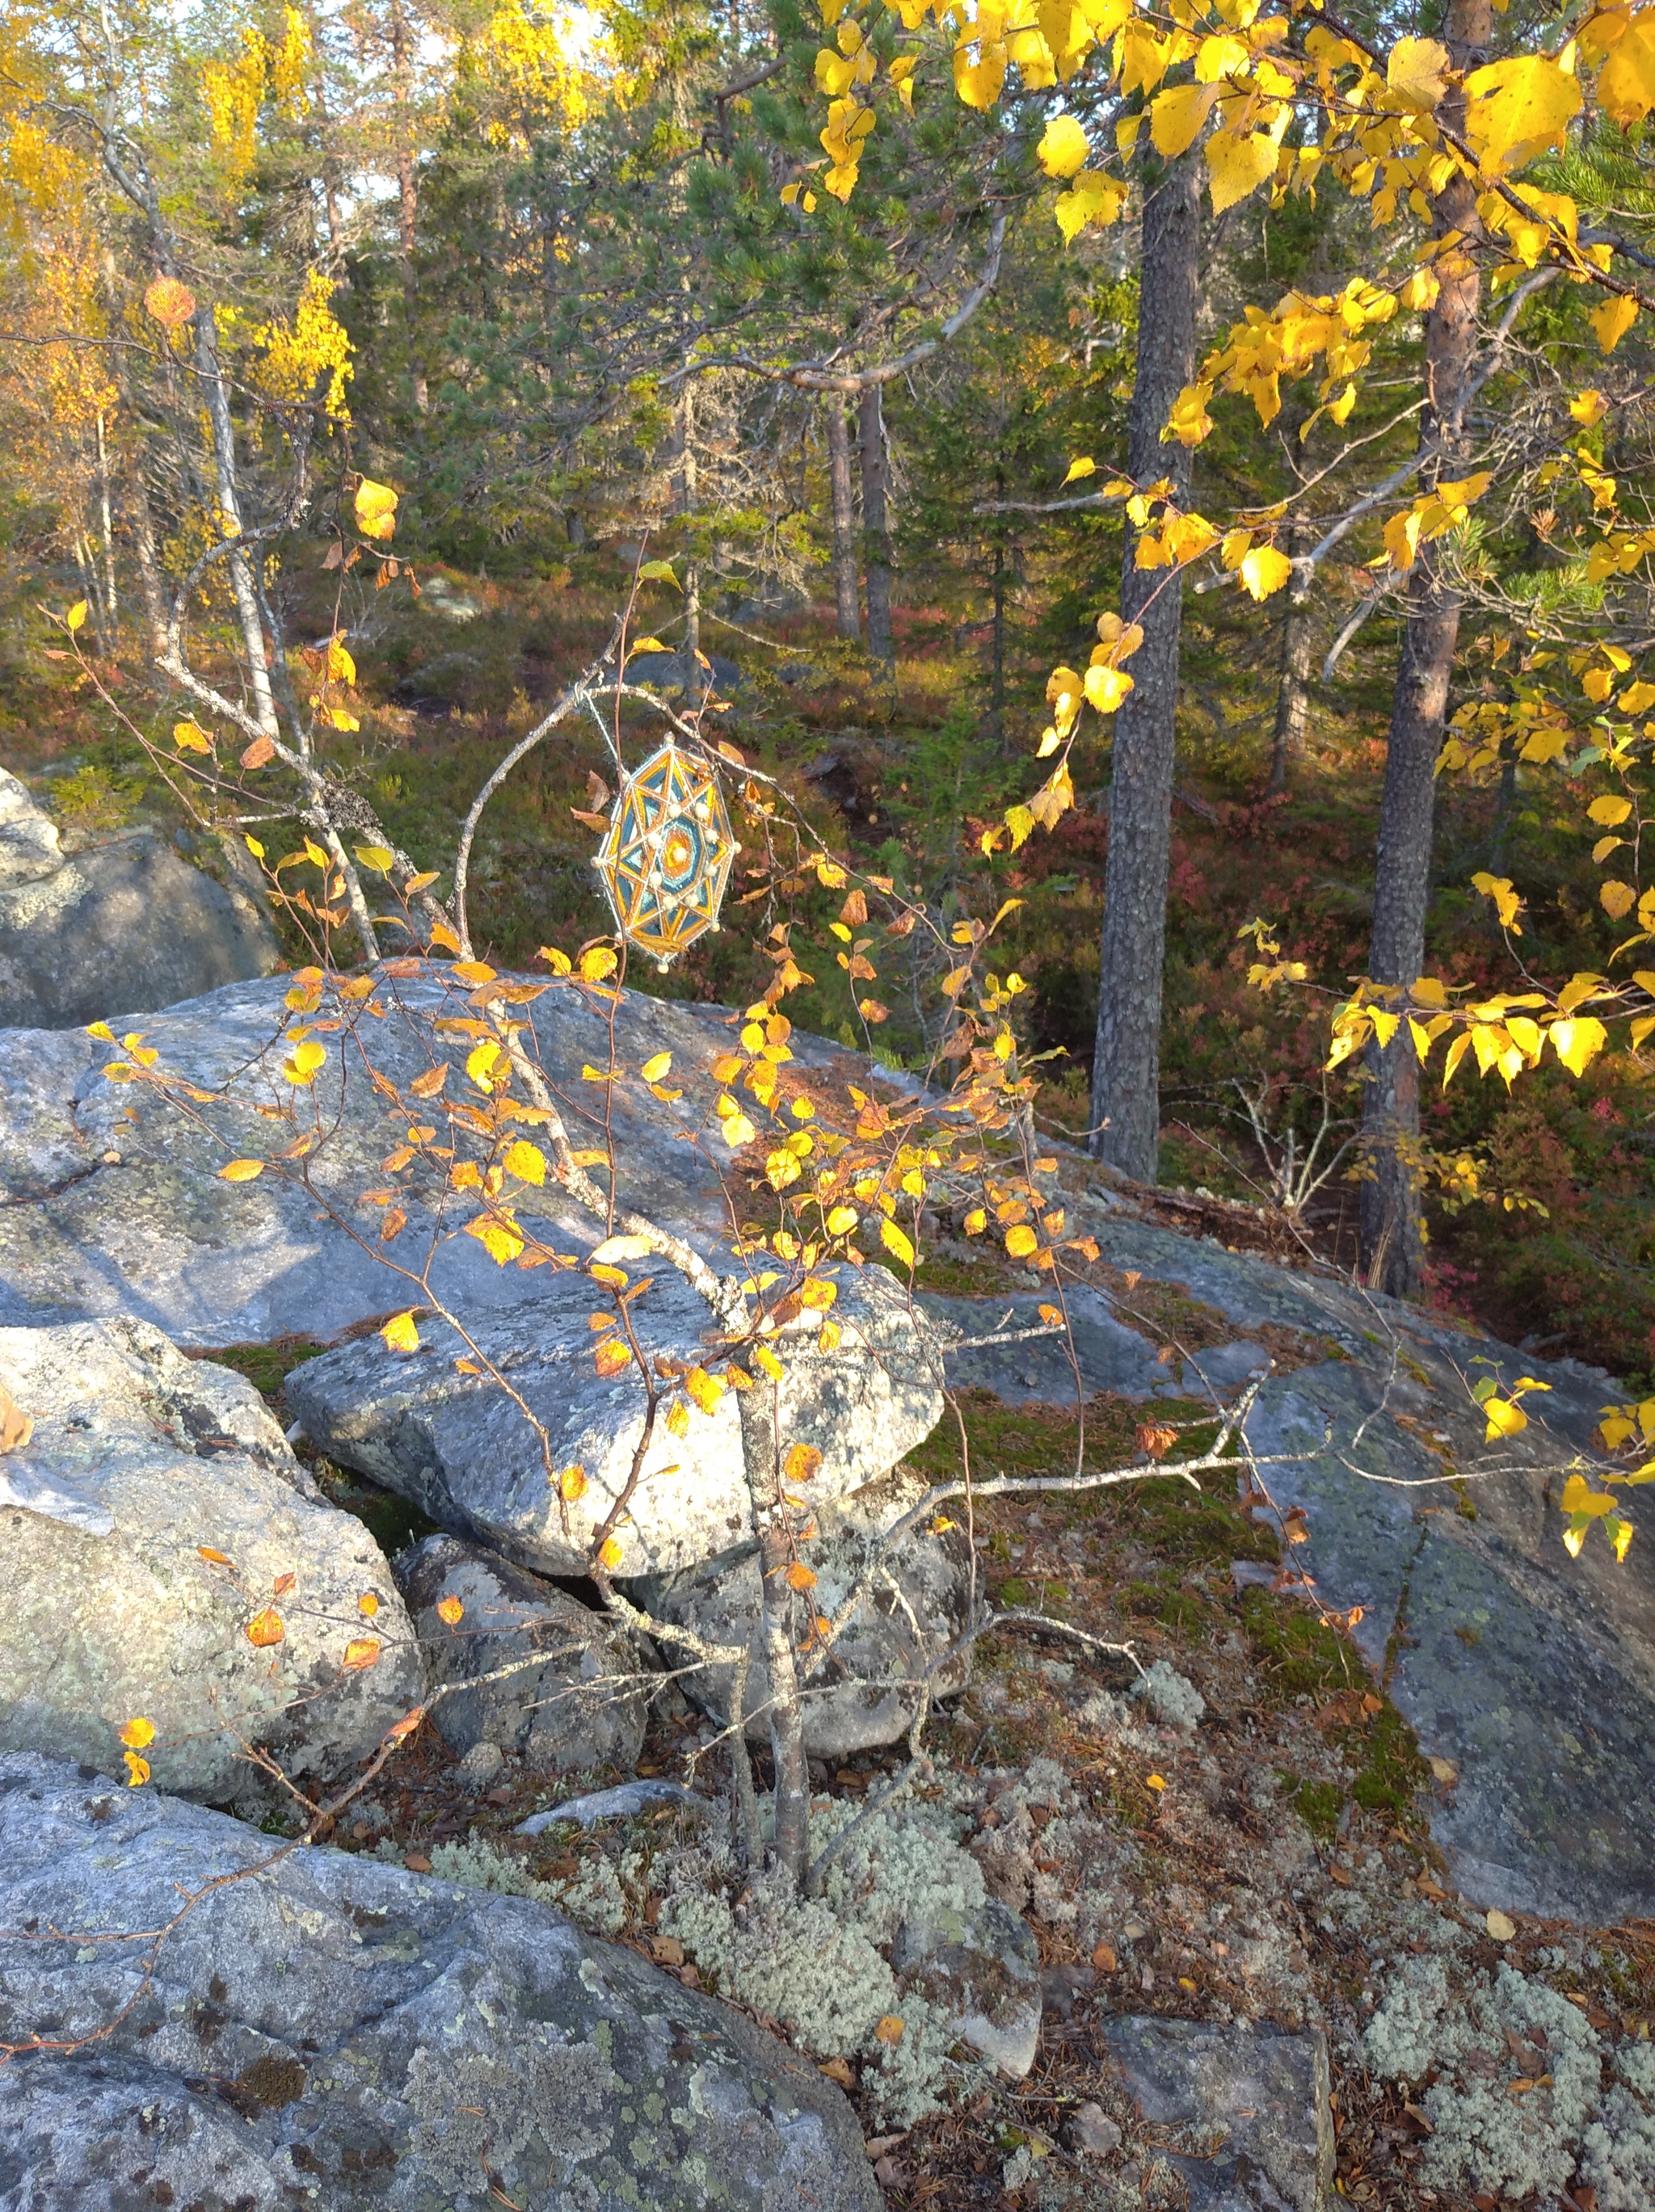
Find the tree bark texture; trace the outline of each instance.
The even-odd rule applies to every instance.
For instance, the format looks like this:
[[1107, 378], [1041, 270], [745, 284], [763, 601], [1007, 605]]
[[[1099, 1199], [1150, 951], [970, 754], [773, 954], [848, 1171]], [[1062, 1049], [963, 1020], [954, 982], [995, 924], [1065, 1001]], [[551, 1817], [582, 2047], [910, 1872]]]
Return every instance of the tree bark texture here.
[[[1176, 571], [1135, 566], [1136, 533], [1129, 522], [1125, 537], [1120, 611], [1125, 622], [1142, 623], [1144, 641], [1129, 664], [1135, 684], [1114, 719], [1110, 832], [1091, 1117], [1093, 1153], [1134, 1178], [1149, 1183], [1155, 1178], [1159, 1134], [1159, 1044], [1169, 860], [1182, 594]], [[1159, 435], [1179, 392], [1193, 380], [1200, 260], [1200, 155], [1194, 152], [1161, 167], [1149, 187], [1142, 217], [1140, 314], [1134, 390], [1129, 416], [1127, 473], [1141, 486], [1170, 477], [1175, 503], [1188, 500], [1190, 450]]]
[[[770, 1693], [770, 1724], [774, 1772], [774, 1849], [776, 1866], [801, 1891], [809, 1861], [809, 1774], [804, 1747], [802, 1705], [794, 1637], [794, 1595], [786, 1578], [793, 1557], [782, 1486], [776, 1395], [774, 1388], [756, 1387], [739, 1394], [745, 1473], [758, 1536], [762, 1583], [762, 1635]], [[732, 1724], [739, 1728], [745, 1716], [739, 1710], [732, 1714]]]
[[[1286, 788], [1289, 769], [1303, 755], [1309, 720], [1309, 690], [1313, 659], [1313, 632], [1309, 611], [1314, 575], [1296, 571], [1289, 586], [1284, 612], [1276, 712], [1273, 732], [1269, 789], [1277, 793]], [[1309, 551], [1306, 533], [1297, 528], [1289, 532], [1287, 550], [1297, 556]]]
[[[1434, 545], [1423, 545], [1416, 556], [1409, 588], [1381, 802], [1369, 971], [1374, 983], [1407, 988], [1421, 972], [1433, 844], [1434, 763], [1442, 743], [1461, 610], [1451, 557]], [[1369, 1285], [1402, 1297], [1418, 1294], [1424, 1254], [1420, 1135], [1420, 1069], [1405, 1021], [1382, 1050], [1375, 1041], [1366, 1054], [1362, 1136], [1369, 1178], [1361, 1186], [1360, 1225], [1363, 1261]], [[1421, 489], [1454, 473], [1465, 441], [1461, 410], [1476, 352], [1480, 281], [1477, 263], [1469, 255], [1449, 254], [1435, 264], [1442, 286], [1426, 326], [1426, 403], [1421, 419]], [[1444, 33], [1457, 69], [1466, 71], [1484, 61], [1493, 35], [1491, 0], [1451, 0]], [[1475, 188], [1457, 177], [1433, 204], [1433, 230], [1474, 235], [1478, 228]], [[1451, 127], [1463, 127], [1451, 103], [1445, 117]]]
[[861, 635], [850, 440], [844, 399], [841, 393], [831, 392], [824, 396], [830, 471], [832, 542], [832, 569], [835, 593], [837, 635], [855, 644]]
[[886, 471], [881, 386], [868, 383], [859, 392], [859, 434], [863, 512], [868, 650], [871, 655], [891, 667], [894, 663]]

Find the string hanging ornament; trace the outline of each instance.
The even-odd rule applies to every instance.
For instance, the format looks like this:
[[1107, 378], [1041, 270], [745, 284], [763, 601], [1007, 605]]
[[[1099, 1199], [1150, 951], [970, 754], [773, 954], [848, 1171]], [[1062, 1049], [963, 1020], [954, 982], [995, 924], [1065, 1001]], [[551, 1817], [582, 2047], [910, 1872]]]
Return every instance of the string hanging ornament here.
[[634, 772], [623, 773], [605, 836], [594, 861], [619, 933], [666, 970], [673, 959], [707, 932], [715, 928], [734, 855], [739, 852], [716, 775], [708, 763], [669, 740]]

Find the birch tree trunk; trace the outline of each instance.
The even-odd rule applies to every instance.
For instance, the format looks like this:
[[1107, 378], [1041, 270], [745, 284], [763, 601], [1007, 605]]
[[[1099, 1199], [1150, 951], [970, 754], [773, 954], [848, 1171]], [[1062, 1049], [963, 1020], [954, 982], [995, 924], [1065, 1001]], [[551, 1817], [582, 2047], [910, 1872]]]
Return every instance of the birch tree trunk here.
[[[1393, 703], [1379, 821], [1370, 974], [1377, 983], [1409, 987], [1421, 972], [1433, 832], [1433, 772], [1445, 725], [1461, 610], [1450, 556], [1436, 546], [1421, 545], [1411, 574]], [[1361, 1255], [1370, 1285], [1402, 1297], [1418, 1294], [1423, 1259], [1418, 1064], [1406, 1021], [1386, 1048], [1369, 1048], [1361, 1135], [1372, 1177], [1361, 1185]], [[1421, 489], [1453, 473], [1465, 440], [1461, 409], [1476, 352], [1481, 276], [1471, 255], [1449, 253], [1433, 264], [1442, 286], [1426, 324], [1426, 403], [1421, 419], [1421, 444], [1429, 457], [1421, 472]], [[1486, 59], [1493, 30], [1491, 0], [1451, 0], [1444, 33], [1457, 70], [1468, 71]], [[1433, 232], [1475, 235], [1478, 228], [1474, 186], [1456, 176], [1433, 204]], [[1450, 128], [1463, 129], [1463, 94], [1444, 111]]]
[[[776, 1395], [774, 1386], [752, 1388], [738, 1394], [745, 1464], [759, 1545], [762, 1585], [762, 1636], [770, 1694], [770, 1724], [774, 1769], [774, 1846], [776, 1864], [801, 1890], [809, 1860], [809, 1776], [804, 1746], [802, 1707], [793, 1632], [794, 1596], [786, 1577], [793, 1556], [788, 1540], [778, 1444]], [[745, 1715], [733, 1712], [732, 1722], [740, 1727]]]
[[[1269, 787], [1272, 793], [1286, 789], [1289, 769], [1302, 757], [1308, 727], [1309, 690], [1313, 659], [1313, 633], [1309, 612], [1314, 575], [1296, 571], [1289, 586], [1284, 613], [1278, 690]], [[1309, 550], [1305, 532], [1296, 526], [1289, 532], [1287, 550], [1295, 556]]]
[[[1093, 1154], [1141, 1182], [1154, 1182], [1159, 1137], [1159, 1049], [1183, 593], [1175, 572], [1135, 567], [1136, 532], [1128, 523], [1119, 609], [1125, 622], [1142, 623], [1145, 639], [1129, 664], [1135, 684], [1114, 718], [1110, 812], [1091, 1119]], [[1147, 192], [1142, 216], [1140, 312], [1134, 391], [1129, 416], [1127, 471], [1140, 486], [1170, 477], [1176, 503], [1188, 501], [1190, 450], [1160, 435], [1177, 393], [1193, 380], [1200, 260], [1200, 153], [1194, 151], [1160, 167]]]

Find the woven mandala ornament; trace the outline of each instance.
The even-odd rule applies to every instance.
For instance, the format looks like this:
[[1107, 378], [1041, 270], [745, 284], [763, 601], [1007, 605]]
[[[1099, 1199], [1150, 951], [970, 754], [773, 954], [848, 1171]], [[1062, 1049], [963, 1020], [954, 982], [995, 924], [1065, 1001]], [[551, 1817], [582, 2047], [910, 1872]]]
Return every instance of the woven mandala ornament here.
[[738, 851], [717, 780], [709, 765], [668, 742], [633, 774], [623, 775], [608, 827], [595, 861], [620, 934], [655, 960], [663, 973], [674, 957], [705, 933], [715, 927], [733, 858]]

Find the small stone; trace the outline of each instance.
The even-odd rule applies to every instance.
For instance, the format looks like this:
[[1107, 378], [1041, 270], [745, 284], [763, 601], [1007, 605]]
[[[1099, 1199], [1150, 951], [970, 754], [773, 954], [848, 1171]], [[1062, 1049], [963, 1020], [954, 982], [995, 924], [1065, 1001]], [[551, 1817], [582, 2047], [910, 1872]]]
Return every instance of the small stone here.
[[1492, 1908], [1487, 1912], [1485, 1924], [1488, 1936], [1496, 1942], [1506, 1943], [1513, 1940], [1517, 1934], [1516, 1924], [1509, 1916], [1497, 1908]]
[[498, 1744], [484, 1739], [473, 1744], [458, 1763], [456, 1772], [465, 1783], [480, 1790], [490, 1783], [504, 1766], [504, 1753]]
[[1091, 2156], [1110, 2156], [1120, 2149], [1123, 2136], [1120, 2126], [1105, 2114], [1100, 2106], [1092, 2100], [1081, 2105], [1069, 2119], [1064, 2133], [1068, 2148], [1079, 2154]]

